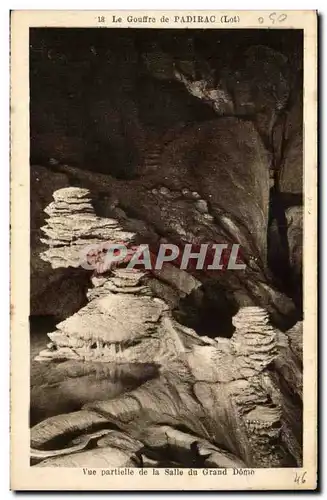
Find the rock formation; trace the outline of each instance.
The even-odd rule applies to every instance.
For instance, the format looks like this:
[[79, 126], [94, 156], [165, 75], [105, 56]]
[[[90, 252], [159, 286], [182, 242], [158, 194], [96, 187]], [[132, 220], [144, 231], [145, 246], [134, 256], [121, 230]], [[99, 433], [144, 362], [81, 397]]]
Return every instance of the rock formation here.
[[[160, 30], [93, 30], [72, 32], [60, 29], [30, 31], [31, 104], [31, 315], [55, 315], [56, 327], [47, 330], [49, 339], [32, 362], [31, 415], [31, 457], [33, 466], [118, 467], [122, 466], [257, 467], [302, 466], [302, 325], [301, 321], [302, 225], [302, 33], [293, 30], [253, 30], [244, 37], [244, 30], [233, 30], [233, 48], [228, 30]], [[127, 271], [125, 263], [112, 267], [105, 265], [106, 243], [123, 243], [130, 247], [145, 242], [155, 254], [161, 243], [173, 243], [182, 249], [187, 244], [217, 243], [240, 244], [245, 270], [214, 273], [167, 264], [159, 271]]]
[[215, 75], [215, 68], [207, 68], [201, 79], [193, 81], [176, 66], [174, 75], [176, 79], [182, 82], [192, 95], [210, 105], [218, 115], [251, 116], [255, 116], [255, 122], [261, 134], [269, 141], [272, 135], [278, 116], [287, 104], [290, 92], [289, 83], [289, 67], [287, 59], [284, 55], [264, 46], [252, 46], [244, 52], [241, 63], [234, 73], [230, 68], [225, 68]]
[[31, 247], [30, 266], [30, 285], [31, 289], [30, 300], [31, 315], [42, 316], [52, 315], [58, 318], [66, 318], [81, 308], [86, 303], [85, 296], [87, 288], [88, 276], [80, 272], [76, 273], [73, 269], [59, 268], [54, 269], [49, 263], [41, 259], [40, 254], [47, 248], [42, 242], [42, 232], [40, 228], [44, 225], [46, 215], [44, 209], [50, 204], [54, 190], [69, 186], [69, 180], [66, 175], [58, 172], [54, 173], [43, 167], [33, 165], [30, 176], [31, 190], [31, 219], [30, 236]]
[[[300, 33], [234, 33], [233, 48], [225, 32], [179, 32], [168, 38], [163, 34], [131, 30], [116, 38], [107, 32], [91, 31], [90, 38], [81, 32], [72, 34], [63, 30], [31, 32], [31, 163], [40, 162], [48, 167], [33, 167], [44, 171], [31, 189], [39, 194], [50, 178], [65, 180], [63, 186], [76, 185], [90, 189], [105, 212], [102, 216], [119, 220], [124, 230], [141, 234], [156, 245], [161, 238], [184, 245], [187, 241], [241, 242], [248, 261], [247, 272], [237, 280], [227, 273], [218, 280], [227, 295], [239, 305], [259, 305], [268, 309], [275, 323], [285, 330], [302, 316], [286, 294], [299, 301], [288, 289], [284, 289], [268, 268], [278, 268], [278, 263], [267, 263], [267, 231], [271, 221], [277, 221], [273, 214], [269, 219], [268, 210], [272, 195], [269, 188], [271, 185], [287, 197], [299, 196], [302, 190], [302, 39]], [[57, 314], [59, 309], [53, 304], [57, 286], [66, 291], [66, 284], [52, 270], [51, 277], [55, 285], [48, 288], [49, 300], [42, 302], [42, 294], [36, 284], [46, 273], [50, 274], [49, 266], [41, 263], [37, 256], [40, 252], [34, 241], [32, 245], [32, 314]], [[82, 288], [85, 289], [85, 281], [75, 290], [75, 299], [61, 305], [63, 319], [83, 305]], [[70, 270], [67, 277], [67, 292], [63, 296], [71, 296], [76, 277]], [[32, 213], [32, 226], [38, 227], [39, 213]], [[284, 252], [285, 241], [270, 244]], [[290, 205], [279, 202], [284, 216]], [[206, 276], [194, 276], [202, 283], [208, 281]], [[191, 192], [200, 197], [192, 202]], [[44, 209], [49, 200], [41, 200]], [[277, 226], [283, 226], [283, 220], [278, 221]], [[292, 206], [300, 201], [292, 199]]]
[[283, 141], [281, 141], [282, 147], [281, 169], [280, 176], [280, 192], [294, 195], [301, 196], [303, 192], [303, 164], [303, 110], [302, 93], [299, 84], [295, 91], [294, 99], [285, 117], [284, 134]]
[[83, 261], [83, 250], [88, 247], [94, 245], [98, 245], [102, 242], [119, 243], [131, 243], [135, 234], [122, 231], [116, 220], [110, 219], [102, 219], [96, 216], [89, 196], [89, 191], [86, 189], [74, 188], [70, 187], [54, 192], [54, 201], [44, 210], [49, 216], [46, 226], [41, 229], [47, 236], [40, 240], [49, 246], [49, 249], [41, 255], [42, 259], [50, 262], [54, 268], [63, 267], [82, 267]]
[[288, 225], [287, 231], [289, 250], [290, 264], [294, 277], [294, 281], [298, 281], [302, 279], [302, 260], [303, 238], [303, 206], [294, 206], [289, 208], [286, 212], [286, 218]]
[[[259, 307], [242, 307], [233, 319], [235, 331], [231, 339], [199, 337], [196, 332], [179, 324], [172, 317], [169, 306], [161, 299], [155, 297], [150, 285], [152, 278], [139, 271], [133, 272], [123, 268], [105, 269], [102, 274], [92, 276], [93, 286], [88, 292], [89, 304], [57, 326], [57, 330], [49, 335], [51, 343], [36, 359], [50, 365], [59, 360], [68, 363], [82, 363], [84, 373], [94, 370], [94, 364], [152, 363], [158, 367], [157, 375], [133, 389], [112, 399], [88, 400], [77, 412], [49, 417], [31, 428], [31, 459], [36, 466], [144, 466], [176, 463], [182, 466], [224, 467], [228, 466], [266, 467], [301, 466], [300, 427], [294, 424], [300, 408], [279, 385], [279, 378], [284, 377], [294, 393], [300, 397], [298, 349], [292, 346], [301, 344], [300, 336], [283, 334], [270, 325], [267, 312]], [[55, 265], [77, 266], [83, 242], [99, 243], [103, 234], [112, 242], [125, 235], [125, 241], [131, 241], [132, 235], [122, 231], [117, 221], [98, 218], [94, 213], [89, 192], [85, 189], [72, 188], [57, 191], [54, 195], [55, 203], [46, 211], [51, 215], [44, 229], [50, 249], [41, 256]], [[59, 439], [62, 445], [59, 449], [51, 446]], [[65, 213], [58, 216], [58, 209]], [[104, 228], [100, 236], [99, 228]]]
[[[57, 169], [92, 191], [97, 204], [101, 205], [102, 192], [107, 192], [111, 202], [106, 205], [102, 204], [102, 215], [114, 217], [125, 230], [137, 233], [144, 243], [148, 242], [156, 248], [160, 242], [167, 241], [177, 243], [181, 248], [187, 243], [198, 244], [212, 242], [232, 244], [240, 243], [247, 267], [244, 272], [237, 274], [227, 271], [216, 276], [217, 283], [230, 294], [239, 305], [259, 305], [267, 308], [277, 325], [285, 328], [294, 324], [294, 305], [290, 299], [276, 289], [267, 265], [267, 247], [266, 234], [268, 226], [269, 182], [269, 158], [257, 133], [250, 122], [242, 122], [233, 118], [224, 118], [218, 122], [208, 123], [200, 127], [189, 127], [163, 152], [161, 162], [156, 171], [145, 172], [140, 180], [125, 181], [115, 179], [107, 175], [91, 173], [69, 166], [64, 166]], [[197, 280], [204, 284], [212, 279], [202, 271], [192, 273]], [[198, 168], [194, 168], [193, 154], [197, 159], [199, 147], [203, 153], [199, 159]], [[201, 169], [201, 177], [196, 173]], [[214, 188], [219, 184], [219, 190]]]

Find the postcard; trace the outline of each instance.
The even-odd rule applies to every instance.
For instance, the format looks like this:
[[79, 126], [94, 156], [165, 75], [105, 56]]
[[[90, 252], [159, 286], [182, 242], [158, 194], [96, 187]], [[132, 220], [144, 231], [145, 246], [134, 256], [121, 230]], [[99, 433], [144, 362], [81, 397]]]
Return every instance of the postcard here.
[[66, 11], [12, 11], [11, 22], [11, 486], [12, 490], [67, 491], [138, 491], [316, 490], [317, 482], [317, 11]]

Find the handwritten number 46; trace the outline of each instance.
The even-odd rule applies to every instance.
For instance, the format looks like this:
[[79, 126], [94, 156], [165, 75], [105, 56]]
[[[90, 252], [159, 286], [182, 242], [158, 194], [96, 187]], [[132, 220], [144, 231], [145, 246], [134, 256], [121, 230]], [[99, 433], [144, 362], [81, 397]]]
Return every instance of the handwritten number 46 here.
[[[269, 19], [270, 20], [272, 24], [280, 23], [284, 22], [287, 18], [287, 15], [283, 13], [278, 15], [276, 14], [278, 13], [274, 12], [268, 15]], [[259, 17], [258, 20], [260, 24], [264, 23], [265, 19], [263, 17]]]
[[306, 482], [306, 481], [305, 477], [307, 472], [306, 471], [301, 474], [296, 473], [295, 475], [294, 482], [299, 485], [301, 484], [305, 484]]

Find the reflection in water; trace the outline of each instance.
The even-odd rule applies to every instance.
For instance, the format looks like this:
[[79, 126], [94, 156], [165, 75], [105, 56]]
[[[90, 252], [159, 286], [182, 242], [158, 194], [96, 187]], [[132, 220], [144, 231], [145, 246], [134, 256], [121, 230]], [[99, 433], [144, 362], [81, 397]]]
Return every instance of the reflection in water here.
[[39, 322], [31, 321], [31, 380], [30, 425], [34, 425], [45, 418], [62, 413], [79, 410], [85, 403], [97, 400], [104, 400], [113, 398], [127, 391], [134, 389], [146, 381], [157, 376], [158, 370], [157, 365], [130, 363], [122, 364], [91, 362], [87, 362], [71, 360], [57, 363], [49, 362], [38, 362], [33, 360], [40, 350], [44, 349], [49, 341], [46, 333], [54, 330], [53, 325], [43, 319]]

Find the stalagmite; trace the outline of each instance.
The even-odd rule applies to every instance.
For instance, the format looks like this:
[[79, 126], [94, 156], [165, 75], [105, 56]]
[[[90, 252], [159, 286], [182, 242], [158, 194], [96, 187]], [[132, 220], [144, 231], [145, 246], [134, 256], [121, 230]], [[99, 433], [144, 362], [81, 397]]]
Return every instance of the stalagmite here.
[[[45, 362], [72, 359], [85, 363], [154, 363], [160, 367], [158, 376], [115, 398], [89, 402], [78, 412], [48, 418], [31, 428], [32, 456], [42, 466], [144, 466], [152, 460], [160, 464], [161, 456], [167, 448], [181, 466], [192, 464], [205, 467], [267, 467], [300, 466], [302, 462], [300, 450], [300, 429], [295, 420], [300, 411], [297, 398], [290, 395], [279, 382], [282, 377], [290, 384], [294, 395], [299, 396], [301, 391], [299, 348], [301, 332], [298, 328], [286, 335], [272, 327], [266, 310], [255, 306], [241, 308], [233, 318], [235, 331], [230, 339], [201, 337], [193, 330], [178, 323], [166, 302], [155, 297], [150, 285], [153, 278], [143, 272], [117, 267], [92, 276], [87, 296], [89, 303], [75, 314], [57, 325], [57, 330], [48, 334], [51, 342], [36, 358]], [[50, 248], [42, 256], [54, 266], [78, 267], [80, 249], [89, 242], [118, 241], [132, 242], [135, 235], [123, 231], [116, 220], [98, 218], [93, 211], [90, 192], [70, 187], [55, 193], [53, 204], [46, 210], [50, 217], [44, 230]], [[50, 445], [60, 435], [63, 448], [51, 449]], [[115, 441], [113, 430], [120, 433]], [[292, 376], [287, 378], [287, 370], [292, 370]]]

